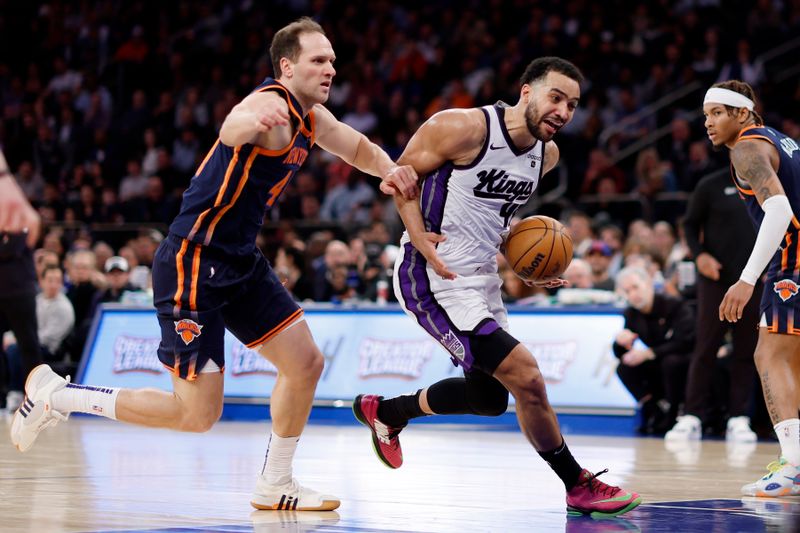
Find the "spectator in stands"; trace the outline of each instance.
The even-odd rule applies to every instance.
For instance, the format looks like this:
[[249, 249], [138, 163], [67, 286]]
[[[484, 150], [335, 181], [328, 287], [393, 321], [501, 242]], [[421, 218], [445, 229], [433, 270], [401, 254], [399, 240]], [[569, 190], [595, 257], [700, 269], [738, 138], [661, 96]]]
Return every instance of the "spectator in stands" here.
[[585, 213], [578, 211], [573, 211], [567, 217], [567, 229], [573, 241], [573, 254], [577, 257], [582, 257], [591, 244], [593, 237], [591, 218]]
[[96, 267], [96, 259], [94, 253], [89, 250], [79, 250], [68, 254], [65, 262], [68, 279], [67, 288], [67, 297], [72, 305], [75, 315], [75, 326], [66, 343], [67, 349], [74, 360], [80, 357], [90, 328], [93, 317], [91, 313], [95, 296], [99, 291], [104, 290], [106, 282], [104, 276]]
[[624, 234], [621, 228], [613, 224], [607, 224], [602, 226], [599, 232], [599, 238], [612, 250], [612, 256], [610, 260], [608, 269], [609, 275], [613, 278], [621, 270], [623, 262], [623, 256], [622, 252], [624, 241]]
[[[36, 296], [36, 316], [38, 341], [41, 347], [42, 358], [48, 363], [60, 363], [61, 349], [62, 344], [74, 327], [74, 312], [71, 304], [64, 294], [63, 273], [60, 267], [56, 265], [46, 265], [39, 280], [42, 291]], [[17, 391], [21, 394], [23, 383], [23, 376], [19, 348], [16, 343], [16, 338], [12, 338], [6, 349], [11, 375], [12, 390]]]
[[283, 246], [278, 249], [276, 256], [274, 268], [276, 273], [284, 284], [297, 301], [304, 301], [312, 298], [311, 283], [305, 271], [305, 257], [302, 251], [296, 248], [289, 246]]
[[591, 284], [592, 288], [613, 291], [615, 288], [614, 279], [610, 276], [609, 269], [613, 254], [611, 247], [601, 240], [594, 240], [584, 256], [584, 258], [591, 269]]
[[[377, 196], [374, 189], [367, 183], [365, 174], [351, 167], [347, 167], [344, 171], [346, 181], [332, 188], [327, 194], [321, 208], [320, 215], [323, 220], [335, 220], [345, 224], [352, 223], [366, 224], [370, 222], [370, 216], [369, 211]], [[337, 161], [336, 165], [343, 165]]]
[[130, 268], [129, 264], [125, 258], [118, 256], [109, 257], [105, 262], [104, 267], [106, 289], [95, 293], [90, 309], [89, 316], [94, 317], [100, 304], [105, 303], [117, 303], [122, 302], [126, 292], [134, 292], [139, 290], [130, 283]]
[[318, 265], [315, 270], [313, 297], [314, 301], [330, 301], [334, 291], [331, 281], [331, 271], [342, 266], [346, 267], [351, 264], [352, 260], [351, 252], [347, 244], [338, 240], [334, 240], [329, 242], [325, 248], [323, 259]]
[[564, 288], [571, 289], [589, 289], [593, 288], [592, 281], [592, 272], [591, 267], [588, 262], [580, 258], [573, 258], [562, 276], [568, 283]]
[[671, 192], [677, 190], [677, 182], [670, 163], [666, 161], [661, 160], [655, 148], [647, 148], [638, 153], [635, 170], [636, 191], [644, 197], [652, 200], [659, 192]]
[[644, 269], [636, 267], [626, 267], [617, 275], [616, 282], [617, 289], [626, 299], [628, 306], [624, 311], [625, 327], [616, 337], [613, 345], [614, 353], [621, 360], [616, 372], [641, 407], [642, 420], [639, 431], [645, 434], [663, 434], [673, 425], [684, 397], [684, 388], [690, 355], [695, 340], [694, 315], [690, 306], [680, 298], [655, 293], [652, 277]]

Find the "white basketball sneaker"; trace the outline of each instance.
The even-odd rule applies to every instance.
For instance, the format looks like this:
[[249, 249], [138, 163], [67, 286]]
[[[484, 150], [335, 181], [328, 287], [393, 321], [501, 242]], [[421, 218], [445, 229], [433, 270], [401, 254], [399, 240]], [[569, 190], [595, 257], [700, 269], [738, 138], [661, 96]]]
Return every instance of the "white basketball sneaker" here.
[[255, 508], [261, 510], [321, 511], [331, 511], [340, 507], [340, 500], [332, 496], [322, 494], [300, 485], [293, 477], [291, 482], [284, 485], [268, 485], [263, 476], [259, 476], [254, 493], [251, 500], [251, 505]]
[[757, 435], [751, 430], [749, 417], [745, 416], [731, 417], [727, 422], [726, 439], [727, 441], [740, 442], [757, 442]]
[[701, 438], [702, 430], [702, 425], [700, 419], [693, 415], [684, 415], [678, 417], [675, 426], [665, 434], [665, 440], [670, 441], [679, 441], [698, 440]]
[[51, 397], [54, 392], [65, 388], [69, 382], [69, 378], [65, 379], [56, 374], [48, 365], [42, 364], [33, 369], [27, 378], [25, 385], [26, 396], [22, 404], [14, 414], [10, 431], [12, 443], [22, 452], [27, 451], [34, 443], [39, 433], [44, 429], [55, 425], [60, 421], [67, 421], [69, 414], [65, 415], [52, 409]]
[[768, 497], [778, 497], [794, 495], [800, 495], [800, 466], [792, 465], [787, 462], [783, 457], [778, 461], [774, 461], [767, 466], [768, 472], [766, 475], [754, 483], [744, 485], [741, 490], [743, 495], [747, 496]]

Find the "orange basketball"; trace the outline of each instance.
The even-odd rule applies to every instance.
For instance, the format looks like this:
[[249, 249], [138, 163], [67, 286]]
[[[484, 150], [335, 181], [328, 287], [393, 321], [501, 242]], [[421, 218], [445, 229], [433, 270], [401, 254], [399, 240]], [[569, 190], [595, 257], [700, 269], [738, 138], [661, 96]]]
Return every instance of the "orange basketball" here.
[[505, 242], [505, 258], [516, 274], [522, 279], [532, 281], [542, 281], [558, 277], [565, 271], [573, 256], [573, 242], [564, 225], [552, 218], [545, 216], [531, 216], [520, 221], [509, 234]]

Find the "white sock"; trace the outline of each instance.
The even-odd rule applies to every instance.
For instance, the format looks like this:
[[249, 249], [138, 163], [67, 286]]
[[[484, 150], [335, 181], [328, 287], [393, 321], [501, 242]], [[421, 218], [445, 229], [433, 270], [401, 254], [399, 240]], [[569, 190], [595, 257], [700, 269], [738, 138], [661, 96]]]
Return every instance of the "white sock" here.
[[287, 437], [281, 437], [272, 432], [270, 438], [263, 468], [261, 474], [265, 479], [266, 483], [270, 485], [282, 485], [291, 482], [292, 476], [292, 467], [293, 457], [299, 440], [299, 436]]
[[115, 410], [117, 397], [121, 389], [108, 387], [96, 387], [69, 383], [65, 388], [53, 393], [51, 400], [53, 409], [63, 414], [78, 412], [102, 416], [116, 420]]
[[778, 437], [781, 448], [781, 455], [791, 464], [796, 466], [800, 465], [800, 419], [796, 418], [781, 421], [773, 427]]

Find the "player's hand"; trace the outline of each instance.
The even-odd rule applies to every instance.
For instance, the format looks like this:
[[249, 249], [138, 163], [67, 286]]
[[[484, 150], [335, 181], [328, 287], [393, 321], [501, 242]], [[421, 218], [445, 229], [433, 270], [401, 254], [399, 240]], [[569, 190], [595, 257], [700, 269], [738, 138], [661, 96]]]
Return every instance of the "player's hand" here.
[[715, 281], [719, 280], [722, 266], [720, 262], [710, 254], [705, 252], [699, 254], [696, 261], [697, 268], [700, 274], [709, 279]]
[[623, 364], [627, 366], [634, 367], [638, 366], [644, 362], [652, 359], [650, 350], [632, 349], [634, 350], [630, 350], [624, 354], [621, 359]]
[[29, 247], [34, 247], [39, 237], [41, 221], [39, 216], [27, 200], [13, 177], [9, 176], [0, 177], [0, 232], [11, 233], [27, 233], [26, 241]]
[[290, 118], [288, 112], [285, 108], [285, 103], [278, 99], [269, 98], [254, 112], [255, 127], [258, 132], [266, 132], [277, 126], [288, 126]]
[[431, 232], [426, 232], [416, 237], [411, 237], [412, 244], [425, 258], [428, 264], [434, 269], [435, 273], [443, 279], [450, 280], [457, 278], [455, 273], [451, 272], [439, 256], [436, 250], [436, 244], [446, 240], [446, 236]]
[[632, 349], [633, 342], [638, 338], [638, 334], [635, 333], [628, 329], [624, 329], [618, 333], [615, 339], [615, 342], [628, 350]]
[[532, 287], [537, 287], [549, 289], [556, 288], [565, 287], [569, 285], [569, 283], [567, 280], [559, 278], [552, 278], [545, 280], [525, 280], [524, 282], [527, 286]]
[[737, 322], [742, 317], [743, 309], [750, 299], [754, 290], [754, 286], [740, 280], [728, 289], [719, 308], [719, 317], [721, 321]]
[[419, 196], [418, 175], [412, 166], [408, 165], [402, 166], [394, 166], [383, 176], [380, 185], [380, 190], [385, 194], [393, 196], [398, 190], [405, 199], [411, 200]]

